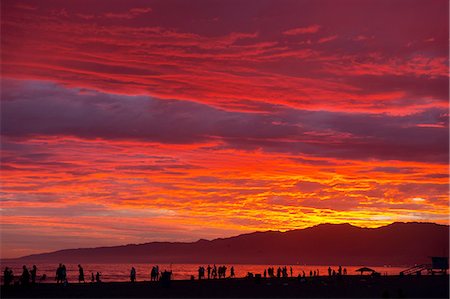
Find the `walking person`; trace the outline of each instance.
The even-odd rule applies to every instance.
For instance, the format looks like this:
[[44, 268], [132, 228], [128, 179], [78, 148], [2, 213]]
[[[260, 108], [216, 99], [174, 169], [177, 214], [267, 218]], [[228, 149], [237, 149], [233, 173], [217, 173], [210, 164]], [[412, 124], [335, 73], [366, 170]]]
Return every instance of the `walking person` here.
[[132, 267], [130, 271], [130, 280], [133, 284], [136, 280], [136, 271], [134, 267]]
[[36, 265], [33, 265], [32, 270], [30, 272], [31, 276], [31, 280], [32, 284], [35, 284], [36, 281], [37, 269]]
[[79, 274], [78, 280], [80, 284], [82, 280], [85, 284], [84, 270], [80, 264], [78, 264]]

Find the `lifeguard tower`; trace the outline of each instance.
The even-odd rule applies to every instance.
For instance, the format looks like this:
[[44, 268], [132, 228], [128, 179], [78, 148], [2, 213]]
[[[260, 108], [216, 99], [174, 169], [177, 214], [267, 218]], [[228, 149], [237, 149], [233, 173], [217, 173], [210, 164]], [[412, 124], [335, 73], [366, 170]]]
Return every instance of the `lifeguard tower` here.
[[411, 274], [421, 275], [422, 271], [426, 270], [430, 275], [439, 274], [446, 275], [449, 268], [449, 257], [430, 257], [431, 260], [431, 264], [424, 264], [416, 265], [400, 272], [400, 275], [413, 275]]

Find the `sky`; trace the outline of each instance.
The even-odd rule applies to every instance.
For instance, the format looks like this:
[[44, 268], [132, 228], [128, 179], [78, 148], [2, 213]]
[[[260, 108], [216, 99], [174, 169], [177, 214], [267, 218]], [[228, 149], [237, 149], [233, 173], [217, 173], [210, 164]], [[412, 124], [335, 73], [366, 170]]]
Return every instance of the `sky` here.
[[1, 257], [5, 258], [66, 248], [118, 245], [154, 241], [191, 241], [231, 236], [254, 231], [299, 229], [323, 223], [349, 223], [363, 227], [377, 227], [398, 221], [416, 221], [448, 223], [449, 101], [448, 61], [449, 57], [448, 1], [442, 0], [268, 0], [60, 1], [3, 0], [1, 4]]

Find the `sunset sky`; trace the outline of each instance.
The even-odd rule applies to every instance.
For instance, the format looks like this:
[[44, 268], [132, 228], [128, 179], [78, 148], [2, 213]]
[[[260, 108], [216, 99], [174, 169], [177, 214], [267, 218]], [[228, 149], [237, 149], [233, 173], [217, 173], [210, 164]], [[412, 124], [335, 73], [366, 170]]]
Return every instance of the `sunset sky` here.
[[1, 257], [5, 258], [65, 248], [116, 245], [154, 241], [194, 241], [200, 238], [210, 239], [259, 230], [289, 230], [324, 223], [348, 223], [365, 227], [376, 227], [398, 221], [420, 221], [448, 223], [449, 97], [448, 61], [449, 57], [448, 0], [317, 0], [105, 1], [19, 1], [3, 0], [1, 7]]

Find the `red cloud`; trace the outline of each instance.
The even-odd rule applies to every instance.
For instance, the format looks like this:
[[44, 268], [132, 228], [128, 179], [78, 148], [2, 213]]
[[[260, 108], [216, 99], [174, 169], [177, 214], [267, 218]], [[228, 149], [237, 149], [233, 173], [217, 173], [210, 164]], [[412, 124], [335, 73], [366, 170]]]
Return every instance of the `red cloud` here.
[[308, 34], [317, 33], [321, 27], [322, 26], [316, 25], [312, 25], [307, 27], [302, 27], [290, 29], [283, 32], [284, 35], [291, 35]]

